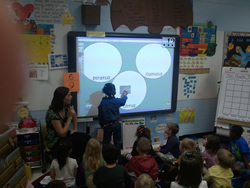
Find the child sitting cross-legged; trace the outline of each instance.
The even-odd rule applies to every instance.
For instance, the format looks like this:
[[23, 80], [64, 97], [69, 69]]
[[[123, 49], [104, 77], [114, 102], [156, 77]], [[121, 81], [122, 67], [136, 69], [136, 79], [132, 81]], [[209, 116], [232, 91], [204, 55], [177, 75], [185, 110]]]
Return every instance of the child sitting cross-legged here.
[[97, 188], [125, 188], [130, 187], [130, 178], [126, 171], [124, 167], [116, 164], [119, 154], [115, 146], [110, 144], [111, 145], [108, 145], [104, 146], [102, 154], [104, 159], [106, 163], [106, 166], [102, 166], [95, 172], [93, 177], [93, 181]]
[[212, 188], [223, 187], [228, 187], [228, 188], [232, 187], [232, 180], [233, 174], [231, 168], [233, 165], [235, 161], [235, 160], [234, 156], [227, 150], [225, 149], [221, 149], [217, 152], [215, 160], [217, 164], [209, 168], [208, 171], [204, 177], [205, 180], [213, 182], [212, 183]]
[[176, 135], [179, 131], [179, 127], [178, 124], [174, 123], [169, 123], [166, 125], [165, 132], [167, 135], [168, 133], [168, 139], [166, 144], [156, 148], [154, 148], [154, 151], [156, 151], [158, 156], [159, 156], [162, 161], [168, 161], [172, 162], [176, 161], [181, 154], [179, 150], [180, 141], [179, 140], [176, 136]]
[[136, 156], [133, 156], [129, 162], [125, 165], [125, 167], [127, 171], [131, 176], [135, 175], [137, 179], [142, 173], [145, 173], [149, 175], [154, 181], [157, 179], [158, 175], [158, 166], [153, 156], [149, 154], [149, 152], [151, 148], [151, 143], [149, 139], [144, 137], [141, 137], [138, 142], [137, 147], [137, 152], [140, 154]]

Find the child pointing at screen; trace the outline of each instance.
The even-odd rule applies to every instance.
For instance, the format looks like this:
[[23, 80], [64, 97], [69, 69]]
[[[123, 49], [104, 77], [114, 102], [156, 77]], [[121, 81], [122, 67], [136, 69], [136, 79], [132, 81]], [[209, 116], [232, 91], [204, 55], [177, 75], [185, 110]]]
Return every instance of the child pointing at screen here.
[[115, 85], [111, 83], [106, 83], [103, 88], [102, 90], [105, 95], [102, 100], [99, 106], [98, 107], [98, 113], [99, 123], [101, 127], [102, 127], [104, 132], [103, 141], [103, 145], [107, 145], [110, 144], [112, 133], [113, 135], [114, 145], [115, 145], [118, 151], [119, 156], [121, 152], [121, 131], [120, 114], [119, 107], [124, 106], [127, 100], [127, 96], [128, 92], [124, 91], [121, 96], [121, 98], [115, 98], [116, 90]]

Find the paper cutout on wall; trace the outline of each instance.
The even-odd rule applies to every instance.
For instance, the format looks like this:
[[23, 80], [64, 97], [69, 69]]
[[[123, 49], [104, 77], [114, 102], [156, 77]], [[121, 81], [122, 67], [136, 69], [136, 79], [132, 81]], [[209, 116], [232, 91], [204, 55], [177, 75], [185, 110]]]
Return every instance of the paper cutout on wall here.
[[149, 0], [145, 2], [145, 0], [112, 0], [111, 7], [111, 21], [113, 30], [116, 30], [119, 26], [124, 25], [128, 26], [131, 31], [140, 26], [148, 26], [148, 31], [151, 33], [160, 33], [165, 25], [169, 25], [173, 27], [181, 26], [182, 27], [187, 27], [193, 24], [193, 14], [192, 3], [188, 0]]
[[71, 92], [78, 92], [80, 91], [79, 82], [79, 72], [70, 72], [68, 73], [64, 73], [64, 86], [69, 88]]
[[225, 43], [226, 41], [225, 50], [225, 55], [224, 66], [239, 67], [250, 67], [250, 63], [248, 63], [250, 60], [250, 33], [243, 33], [237, 32], [233, 32], [231, 33], [227, 33]]
[[185, 109], [180, 109], [179, 114], [179, 123], [181, 123], [194, 122], [195, 116], [195, 109], [193, 107], [189, 108], [188, 107]]
[[31, 14], [34, 10], [34, 5], [30, 4], [27, 4], [24, 6], [17, 2], [14, 2], [12, 5], [12, 7], [14, 11], [15, 12], [17, 17], [21, 20], [25, 20], [30, 17]]
[[188, 99], [191, 98], [191, 97], [196, 95], [197, 80], [196, 76], [190, 76], [186, 77], [182, 77], [184, 78], [182, 79], [184, 83], [183, 88], [183, 94], [184, 98]]
[[211, 24], [195, 24], [186, 28], [182, 28], [179, 30], [181, 47], [180, 51], [180, 55], [183, 56], [213, 56], [215, 53], [217, 44], [216, 43], [216, 26], [214, 26], [210, 21], [209, 23]]
[[63, 15], [61, 17], [63, 20], [62, 26], [63, 24], [63, 26], [67, 24], [69, 24], [73, 27], [74, 24], [73, 23], [74, 17], [72, 16], [71, 15], [69, 11], [68, 11]]

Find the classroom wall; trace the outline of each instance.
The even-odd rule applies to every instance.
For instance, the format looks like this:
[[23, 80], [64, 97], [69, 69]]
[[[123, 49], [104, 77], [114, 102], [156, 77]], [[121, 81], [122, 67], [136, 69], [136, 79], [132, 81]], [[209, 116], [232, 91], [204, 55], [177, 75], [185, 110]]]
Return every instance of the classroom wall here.
[[[197, 23], [205, 23], [211, 20], [216, 25], [218, 30], [223, 31], [228, 31], [232, 30], [237, 31], [249, 31], [250, 29], [247, 23], [248, 15], [247, 10], [250, 6], [250, 2], [246, 0], [240, 0], [236, 1], [232, 0], [193, 0], [194, 22]], [[195, 117], [195, 123], [186, 123], [180, 124], [180, 129], [179, 136], [205, 132], [209, 132], [214, 130], [214, 124], [217, 102], [217, 98], [210, 98], [208, 99], [182, 100], [178, 100], [177, 105], [177, 111], [172, 114], [172, 120], [167, 120], [167, 114], [161, 113], [149, 115], [145, 116], [146, 124], [148, 127], [152, 128], [153, 134], [156, 135], [155, 127], [159, 124], [166, 123], [170, 121], [175, 122], [179, 122], [179, 110], [188, 107], [194, 107], [196, 112]], [[110, 6], [101, 6], [101, 24], [97, 26], [83, 26], [81, 20], [81, 3], [69, 0], [69, 10], [73, 17], [75, 15], [74, 25], [72, 30], [79, 31], [100, 31], [113, 32], [110, 20]], [[46, 109], [41, 110], [36, 110], [31, 112], [31, 115], [40, 120], [42, 124], [45, 123], [44, 116], [45, 118]], [[148, 33], [147, 27], [139, 27], [132, 32], [136, 33]], [[90, 124], [90, 132], [93, 137], [94, 128], [99, 126], [96, 120]], [[175, 34], [176, 30], [170, 27], [166, 27], [162, 33]], [[116, 30], [116, 32], [131, 32], [127, 27], [121, 27]], [[79, 123], [79, 130], [85, 131], [86, 127], [86, 123]], [[157, 121], [153, 123], [151, 121], [151, 116], [157, 116]], [[57, 87], [54, 82], [50, 83], [51, 89]], [[56, 71], [53, 72], [59, 77], [63, 73]], [[216, 60], [218, 64], [222, 63], [222, 57]], [[137, 116], [131, 116], [132, 119]], [[61, 79], [59, 83], [63, 83]], [[43, 97], [43, 93], [39, 96]], [[160, 135], [162, 140], [163, 135]]]

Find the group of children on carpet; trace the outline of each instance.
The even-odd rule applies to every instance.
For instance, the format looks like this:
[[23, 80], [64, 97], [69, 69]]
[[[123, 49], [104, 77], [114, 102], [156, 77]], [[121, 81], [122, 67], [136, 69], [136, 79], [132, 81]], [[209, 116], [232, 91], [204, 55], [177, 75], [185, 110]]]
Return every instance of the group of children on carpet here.
[[[200, 153], [197, 149], [197, 145], [194, 140], [186, 138], [180, 142], [176, 135], [179, 130], [179, 126], [174, 123], [168, 123], [165, 130], [168, 135], [168, 139], [165, 145], [162, 145], [153, 149], [151, 144], [150, 131], [144, 125], [140, 125], [137, 129], [136, 134], [137, 138], [134, 143], [132, 152], [123, 154], [125, 165], [118, 165], [117, 162], [119, 155], [115, 146], [110, 144], [102, 147], [96, 139], [92, 138], [88, 142], [83, 159], [83, 166], [85, 170], [86, 184], [88, 188], [105, 188], [134, 187], [138, 188], [165, 187], [179, 188], [184, 187], [198, 188], [213, 187], [232, 187], [232, 178], [234, 173], [241, 173], [241, 170], [249, 168], [247, 156], [248, 152], [248, 145], [246, 141], [241, 135], [243, 131], [242, 127], [236, 125], [231, 127], [230, 134], [230, 142], [229, 149], [220, 149], [220, 139], [216, 136], [210, 135], [204, 139], [205, 152]], [[64, 139], [60, 144], [56, 157], [52, 162], [51, 167], [51, 177], [56, 180], [61, 180], [66, 183], [66, 187], [72, 188], [76, 187], [75, 182], [76, 171], [78, 166], [76, 160], [68, 157], [71, 151], [70, 143]], [[249, 187], [249, 182], [248, 180], [243, 187]]]
[[[119, 108], [126, 104], [128, 92], [124, 91], [120, 98], [115, 98], [116, 92], [115, 86], [111, 83], [106, 83], [103, 88], [103, 92], [105, 96], [98, 107], [98, 116], [99, 122], [104, 131], [103, 148], [97, 140], [92, 138], [88, 141], [83, 158], [82, 164], [77, 164], [76, 160], [68, 157], [72, 151], [70, 143], [66, 140], [62, 140], [59, 146], [57, 154], [51, 165], [51, 177], [56, 180], [61, 180], [65, 183], [67, 188], [76, 188], [75, 177], [78, 166], [83, 165], [85, 171], [86, 185], [89, 188], [116, 188], [125, 187], [148, 188], [160, 187], [167, 188], [203, 188], [212, 187], [228, 188], [232, 187], [232, 178], [235, 172], [249, 179], [250, 174], [248, 156], [249, 147], [247, 142], [242, 136], [243, 130], [241, 126], [234, 125], [230, 130], [230, 142], [229, 149], [221, 149], [220, 144], [220, 139], [216, 136], [210, 135], [204, 140], [205, 151], [201, 153], [194, 140], [186, 138], [180, 142], [176, 135], [179, 131], [179, 126], [175, 123], [169, 123], [166, 125], [165, 132], [168, 136], [166, 144], [153, 148], [151, 144], [151, 139], [150, 130], [143, 125], [138, 126], [136, 133], [136, 139], [131, 153], [125, 153], [121, 156], [121, 128]], [[112, 134], [113, 136], [114, 145], [110, 144]], [[244, 188], [248, 186], [249, 182], [246, 182]], [[119, 166], [116, 162], [119, 161]]]

